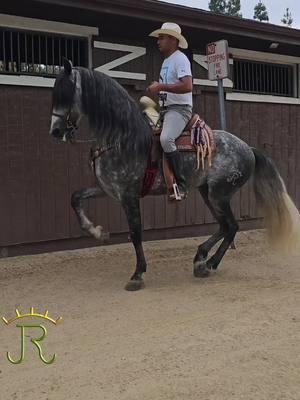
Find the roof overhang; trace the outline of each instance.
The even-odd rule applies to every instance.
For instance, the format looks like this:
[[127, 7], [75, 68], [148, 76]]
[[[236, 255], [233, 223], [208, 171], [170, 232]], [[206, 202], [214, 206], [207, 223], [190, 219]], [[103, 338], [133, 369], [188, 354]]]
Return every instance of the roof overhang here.
[[162, 1], [150, 0], [132, 0], [128, 1], [120, 0], [34, 0], [38, 3], [56, 4], [67, 7], [95, 11], [100, 13], [120, 15], [138, 18], [151, 21], [158, 21], [175, 20], [179, 24], [193, 28], [199, 28], [211, 31], [221, 31], [225, 33], [262, 39], [297, 45], [300, 45], [300, 30], [252, 20], [236, 17], [225, 16], [198, 9], [167, 3]]
[[24, 15], [35, 14], [39, 13], [39, 17], [46, 19], [48, 14], [41, 15], [43, 10], [48, 9], [52, 7], [64, 9], [64, 13], [69, 10], [70, 17], [73, 12], [80, 13], [91, 13], [98, 14], [102, 17], [106, 15], [133, 18], [151, 22], [175, 21], [186, 28], [190, 28], [193, 30], [203, 30], [217, 33], [220, 32], [241, 37], [253, 38], [292, 45], [300, 46], [300, 30], [242, 18], [222, 15], [194, 8], [177, 5], [155, 0], [132, 0], [128, 1], [120, 0], [23, 0], [21, 6], [19, 1], [11, 0], [0, 6], [0, 12], [14, 13], [21, 9]]

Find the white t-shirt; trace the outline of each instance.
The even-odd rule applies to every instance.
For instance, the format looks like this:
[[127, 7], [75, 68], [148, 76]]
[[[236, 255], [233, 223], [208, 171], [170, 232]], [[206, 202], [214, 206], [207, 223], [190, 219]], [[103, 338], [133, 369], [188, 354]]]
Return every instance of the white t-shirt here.
[[[185, 76], [192, 76], [191, 69], [190, 61], [184, 53], [179, 50], [177, 50], [164, 60], [161, 68], [159, 81], [160, 83], [171, 84], [178, 82], [179, 79]], [[159, 95], [160, 101], [160, 105], [167, 106], [173, 104], [187, 104], [192, 106], [192, 92], [187, 93], [183, 94], [179, 94], [168, 92], [161, 91]], [[161, 99], [165, 99], [164, 104], [163, 105]]]

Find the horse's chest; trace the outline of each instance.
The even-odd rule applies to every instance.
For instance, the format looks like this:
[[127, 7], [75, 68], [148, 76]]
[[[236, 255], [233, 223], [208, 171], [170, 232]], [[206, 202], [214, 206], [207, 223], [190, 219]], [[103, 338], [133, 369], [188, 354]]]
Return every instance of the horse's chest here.
[[123, 164], [120, 159], [110, 158], [112, 159], [104, 158], [100, 158], [95, 161], [95, 174], [98, 181], [100, 185], [106, 194], [118, 200], [121, 200], [124, 194], [128, 194], [128, 191], [136, 189], [136, 184], [140, 179], [141, 172], [142, 166], [140, 169], [137, 165], [136, 168], [127, 168], [126, 164]]
[[102, 162], [99, 158], [95, 163], [95, 174], [99, 184], [106, 194], [120, 201], [121, 196], [120, 195], [122, 191], [122, 187], [119, 172], [117, 171], [108, 164]]

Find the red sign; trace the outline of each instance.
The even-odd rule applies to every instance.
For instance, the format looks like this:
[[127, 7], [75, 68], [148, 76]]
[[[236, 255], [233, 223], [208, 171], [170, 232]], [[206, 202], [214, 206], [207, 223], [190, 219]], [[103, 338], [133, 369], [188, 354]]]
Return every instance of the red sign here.
[[217, 80], [227, 78], [229, 75], [229, 64], [228, 43], [225, 39], [220, 41], [207, 44], [207, 54], [208, 72], [210, 80]]

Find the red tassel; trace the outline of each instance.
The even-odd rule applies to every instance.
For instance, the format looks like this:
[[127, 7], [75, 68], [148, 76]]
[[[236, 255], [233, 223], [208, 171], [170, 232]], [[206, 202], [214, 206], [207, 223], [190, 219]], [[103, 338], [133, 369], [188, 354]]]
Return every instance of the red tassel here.
[[141, 198], [142, 197], [146, 196], [149, 192], [154, 183], [158, 169], [156, 168], [146, 168], [144, 177], [142, 190], [141, 194]]

